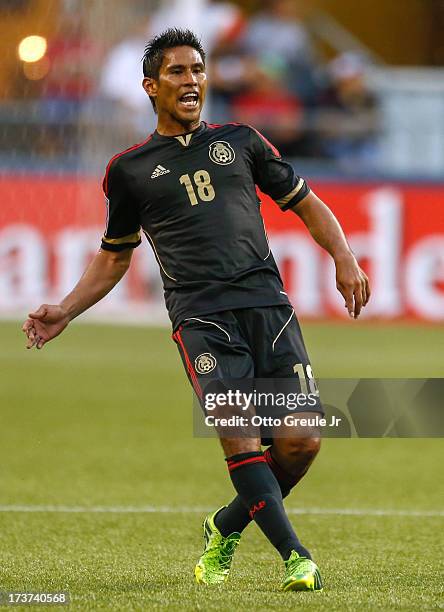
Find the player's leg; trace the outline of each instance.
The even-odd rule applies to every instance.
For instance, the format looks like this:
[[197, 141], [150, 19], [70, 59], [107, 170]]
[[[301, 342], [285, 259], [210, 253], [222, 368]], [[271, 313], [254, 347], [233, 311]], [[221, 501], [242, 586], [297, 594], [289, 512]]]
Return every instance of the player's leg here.
[[[254, 519], [271, 542], [284, 557], [288, 557], [288, 550], [300, 549], [300, 544], [284, 511], [280, 486], [260, 451], [260, 438], [234, 438], [220, 437], [227, 461], [232, 481], [250, 517]], [[197, 393], [202, 396], [202, 389], [209, 376], [225, 379], [229, 376], [239, 378], [252, 378], [253, 366], [250, 353], [244, 354], [241, 335], [237, 333], [228, 313], [217, 319], [213, 317], [205, 319], [190, 321], [180, 327], [174, 338], [177, 343], [189, 377]], [[207, 518], [204, 523], [206, 544], [204, 553], [196, 566], [195, 574], [198, 582], [213, 583], [221, 582], [227, 577], [232, 556], [240, 536], [238, 532], [222, 535], [214, 524], [214, 515]], [[201, 367], [202, 355], [206, 355], [205, 368]]]
[[[315, 426], [296, 426], [283, 424], [274, 428], [273, 445], [266, 449], [272, 461], [275, 465], [275, 469], [282, 472], [281, 478], [293, 486], [305, 475], [319, 450], [321, 438], [319, 428]], [[318, 567], [313, 561], [310, 554], [302, 555], [296, 549], [291, 552], [285, 563], [285, 575], [282, 585], [283, 590], [319, 590], [323, 588], [322, 581]], [[315, 417], [320, 413], [308, 412], [299, 412], [293, 416], [310, 422], [315, 422]]]
[[[305, 427], [303, 428], [287, 427], [283, 425], [275, 429], [275, 435], [273, 439], [273, 443], [265, 452], [268, 461], [280, 484], [283, 491], [283, 497], [287, 496], [300, 480], [304, 477], [314, 460], [320, 450], [321, 442], [320, 432], [317, 428]], [[308, 420], [314, 419], [317, 413], [306, 412], [296, 414], [300, 418], [304, 418]]]
[[[222, 532], [235, 528], [242, 530], [250, 520], [254, 519], [264, 533], [277, 549], [284, 560], [288, 559], [292, 550], [296, 550], [301, 556], [310, 558], [309, 552], [299, 541], [285, 512], [282, 502], [283, 498], [305, 473], [317, 450], [312, 442], [314, 438], [312, 431], [305, 441], [300, 443], [297, 450], [294, 443], [291, 447], [290, 460], [283, 467], [276, 459], [270, 451], [263, 453], [258, 449], [255, 453], [233, 455], [242, 441], [235, 441], [234, 447], [231, 440], [221, 440], [234, 486], [238, 493], [238, 498], [219, 513], [215, 520]], [[287, 308], [275, 308], [244, 309], [235, 313], [244, 335], [248, 340], [253, 353], [256, 373], [263, 376], [281, 375], [283, 363], [281, 347], [274, 355], [276, 344], [273, 339], [288, 326], [289, 313]], [[291, 343], [290, 362], [303, 352], [299, 349], [295, 355], [293, 343]], [[289, 350], [284, 342], [280, 345]], [[285, 451], [286, 447], [280, 446], [280, 450]], [[290, 371], [294, 379], [294, 373], [291, 367]], [[285, 470], [288, 465], [292, 470]], [[250, 486], [250, 478], [254, 484]], [[289, 375], [285, 369], [285, 376]], [[248, 510], [247, 516], [244, 508]]]
[[[281, 379], [295, 378], [294, 366], [298, 364], [308, 365], [308, 359], [299, 326], [294, 315], [290, 308], [280, 307], [267, 309], [255, 309], [255, 320], [245, 311], [245, 326], [250, 337], [257, 369], [264, 378]], [[264, 456], [278, 483], [283, 497], [289, 494], [291, 490], [304, 476], [319, 450], [320, 438], [318, 430], [309, 429], [297, 430], [293, 427], [290, 431], [281, 430], [274, 432], [274, 444], [265, 451]], [[310, 553], [300, 544], [285, 552], [286, 570], [286, 578], [283, 584], [283, 589], [319, 590], [322, 586], [318, 569], [311, 560]], [[242, 500], [239, 495], [228, 507], [219, 514], [218, 524], [222, 532], [227, 528], [233, 528], [236, 524], [245, 527], [248, 523], [249, 519], [242, 507]], [[263, 333], [256, 333], [262, 327]], [[301, 416], [311, 417], [310, 413]], [[317, 409], [322, 410], [319, 403]]]
[[[268, 333], [264, 334], [265, 341], [261, 346], [257, 339], [256, 351], [259, 350], [258, 361], [263, 356], [260, 369], [263, 376], [272, 379], [277, 393], [283, 394], [289, 399], [288, 393], [301, 392], [304, 397], [303, 405], [284, 409], [282, 413], [281, 425], [273, 428], [273, 443], [269, 450], [270, 457], [282, 471], [282, 481], [288, 476], [287, 484], [293, 487], [305, 475], [320, 449], [320, 431], [316, 424], [315, 416], [323, 416], [323, 410], [298, 321], [291, 306], [260, 309], [256, 316], [264, 320], [263, 324]], [[282, 585], [283, 590], [322, 590], [322, 582], [318, 566], [312, 561], [310, 553], [303, 555], [294, 548], [285, 564], [285, 575]], [[285, 418], [289, 414], [300, 419], [296, 427], [294, 418], [291, 425], [287, 425]], [[307, 411], [308, 397], [313, 403]]]
[[[291, 437], [287, 437], [282, 429], [279, 433], [282, 437], [276, 439], [274, 445], [267, 448], [265, 452], [260, 454], [264, 459], [274, 476], [280, 489], [282, 499], [284, 499], [305, 474], [317, 454], [320, 444], [320, 437], [316, 431], [300, 431], [297, 438], [298, 432], [291, 431]], [[215, 525], [224, 536], [236, 531], [241, 533], [253, 519], [252, 515], [242, 496], [238, 494], [229, 505], [221, 509], [214, 517]], [[299, 541], [293, 539], [291, 545], [300, 555], [310, 558], [310, 554], [306, 548], [301, 545]], [[232, 457], [236, 449], [231, 443], [225, 450], [226, 456]], [[282, 550], [284, 561], [289, 557], [289, 551], [283, 543]], [[301, 416], [311, 417], [311, 412]]]
[[[309, 364], [308, 357], [297, 320], [291, 307], [254, 309], [256, 319], [253, 323], [246, 310], [242, 313], [246, 321], [246, 332], [256, 332], [250, 334], [253, 345], [253, 353], [261, 376], [270, 379], [291, 378], [295, 379], [294, 364], [298, 363]], [[278, 445], [271, 446], [264, 452], [264, 457], [279, 483], [283, 498], [285, 498], [306, 473], [320, 449], [320, 436], [318, 430], [294, 429], [286, 434], [283, 430], [274, 432], [280, 439]], [[241, 532], [251, 520], [248, 513], [246, 513], [240, 498], [235, 498], [216, 518], [216, 523], [222, 533], [230, 533], [234, 528]], [[267, 443], [273, 445], [273, 437]], [[257, 333], [262, 327], [263, 333]]]
[[[322, 583], [319, 571], [315, 563], [311, 559], [310, 553], [303, 546], [297, 537], [284, 509], [281, 487], [266, 461], [262, 452], [258, 450], [245, 453], [246, 448], [245, 441], [220, 439], [225, 452], [228, 457], [227, 462], [233, 484], [238, 493], [237, 498], [229, 505], [243, 504], [244, 510], [239, 506], [237, 516], [233, 516], [234, 526], [238, 520], [244, 520], [245, 508], [248, 509], [249, 519], [255, 521], [269, 540], [281, 555], [285, 563], [286, 574], [282, 586], [283, 590], [322, 590]], [[257, 443], [258, 449], [260, 442], [258, 438]], [[230, 507], [221, 510], [220, 514]]]
[[[240, 439], [236, 440], [221, 438], [221, 442], [226, 458], [228, 468], [233, 485], [244, 508], [239, 514], [243, 519], [246, 508], [250, 520], [254, 520], [285, 561], [289, 558], [293, 550], [297, 551], [301, 556], [306, 557], [310, 555], [302, 545], [297, 537], [284, 509], [282, 493], [279, 483], [260, 449], [260, 439]], [[223, 515], [227, 508], [219, 512], [223, 520]]]
[[[209, 384], [214, 385], [214, 381], [226, 381], [232, 378], [253, 379], [254, 370], [250, 352], [244, 340], [239, 333], [237, 322], [230, 311], [191, 319], [184, 321], [173, 335], [189, 379], [205, 413], [205, 391]], [[204, 532], [204, 551], [195, 567], [195, 576], [198, 583], [217, 584], [224, 582], [229, 574], [234, 553], [240, 539], [240, 532], [236, 529], [222, 534], [213, 520], [219, 511], [215, 511], [206, 517], [203, 524]], [[260, 449], [260, 439], [246, 436], [241, 441], [241, 445], [235, 440], [227, 439], [226, 447], [229, 454], [256, 452]]]
[[[268, 447], [263, 454], [264, 458], [277, 480], [281, 490], [282, 498], [285, 499], [291, 491], [307, 472], [320, 448], [320, 437], [314, 437], [283, 438], [278, 445], [274, 444]], [[224, 536], [236, 531], [240, 533], [245, 529], [252, 520], [249, 511], [244, 505], [240, 497], [236, 496], [229, 504], [218, 512], [215, 517], [215, 524]]]
[[271, 308], [269, 316], [266, 309], [262, 309], [257, 315], [266, 319], [268, 326], [267, 340], [262, 347], [257, 347], [265, 357], [261, 368], [264, 376], [274, 381], [275, 391], [286, 393], [293, 391], [312, 394], [316, 401], [315, 405], [310, 408], [298, 406], [290, 411], [285, 409], [281, 416], [297, 413], [297, 417], [301, 420], [305, 418], [309, 424], [305, 426], [288, 426], [283, 423], [272, 431], [272, 444], [268, 450], [268, 456], [283, 485], [287, 484], [290, 490], [300, 481], [307, 472], [319, 451], [321, 440], [319, 428], [311, 424], [317, 415], [323, 415], [323, 409], [319, 399], [316, 385], [300, 327], [293, 309], [286, 307]]

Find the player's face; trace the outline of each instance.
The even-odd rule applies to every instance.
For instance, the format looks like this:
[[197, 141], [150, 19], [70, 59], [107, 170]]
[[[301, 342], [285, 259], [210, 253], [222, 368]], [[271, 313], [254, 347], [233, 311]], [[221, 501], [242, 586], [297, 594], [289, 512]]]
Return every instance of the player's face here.
[[165, 52], [158, 80], [152, 80], [149, 94], [154, 96], [156, 100], [156, 106], [159, 118], [167, 115], [182, 124], [190, 124], [199, 120], [200, 115], [204, 101], [207, 87], [207, 78], [201, 56], [193, 47], [182, 46], [170, 49]]

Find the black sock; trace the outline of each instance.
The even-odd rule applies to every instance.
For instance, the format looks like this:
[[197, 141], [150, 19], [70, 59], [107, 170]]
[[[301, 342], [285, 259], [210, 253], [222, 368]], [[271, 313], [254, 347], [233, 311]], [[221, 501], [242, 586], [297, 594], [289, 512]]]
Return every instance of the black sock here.
[[299, 541], [283, 508], [281, 489], [277, 480], [267, 463], [262, 452], [251, 452], [236, 455], [227, 459], [231, 479], [241, 501], [248, 512], [250, 518], [254, 520], [272, 544], [279, 552], [284, 560], [288, 558], [292, 550], [296, 550], [301, 556], [311, 558], [309, 553]]
[[241, 533], [252, 520], [249, 515], [248, 509], [244, 505], [239, 495], [237, 495], [229, 504], [218, 512], [214, 520], [216, 526], [224, 537], [228, 537], [232, 533], [236, 532]]
[[[241, 533], [252, 520], [247, 509], [238, 494], [229, 505], [219, 511], [215, 518], [216, 527], [220, 530], [221, 534], [225, 537], [235, 532]], [[269, 466], [276, 478], [279, 484], [283, 499], [290, 493], [292, 486], [292, 481], [291, 476], [284, 471], [272, 457], [270, 447], [264, 452], [264, 456]]]
[[271, 451], [273, 447], [269, 446], [264, 452], [264, 456], [271, 470], [275, 476], [279, 484], [282, 494], [283, 499], [288, 496], [291, 490], [300, 479], [299, 477], [295, 477], [291, 475], [282, 468], [276, 461], [273, 456]]

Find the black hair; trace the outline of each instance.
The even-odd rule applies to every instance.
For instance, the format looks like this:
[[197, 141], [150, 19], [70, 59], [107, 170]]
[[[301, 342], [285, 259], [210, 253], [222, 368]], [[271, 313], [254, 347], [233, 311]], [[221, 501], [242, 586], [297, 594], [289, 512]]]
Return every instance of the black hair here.
[[[205, 66], [205, 52], [200, 41], [194, 33], [188, 29], [170, 28], [151, 39], [146, 45], [142, 59], [143, 65], [143, 76], [151, 78], [158, 79], [165, 51], [171, 48], [182, 46], [188, 46], [194, 48], [200, 55]], [[150, 99], [154, 109], [156, 110], [155, 100], [150, 95]]]

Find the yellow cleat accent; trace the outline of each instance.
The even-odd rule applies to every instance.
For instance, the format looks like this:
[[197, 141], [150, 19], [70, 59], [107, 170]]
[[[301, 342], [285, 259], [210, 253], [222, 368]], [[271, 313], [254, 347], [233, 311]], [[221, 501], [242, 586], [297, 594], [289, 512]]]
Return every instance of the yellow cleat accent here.
[[203, 525], [205, 546], [204, 551], [197, 563], [194, 570], [195, 579], [198, 584], [212, 585], [224, 583], [229, 575], [233, 556], [240, 539], [240, 533], [233, 533], [224, 538], [214, 523], [214, 518], [220, 509], [205, 518]]
[[323, 591], [323, 585], [319, 569], [315, 563], [306, 557], [302, 557], [295, 551], [292, 552], [289, 558], [285, 563], [286, 569], [286, 574], [281, 587], [283, 591]]

